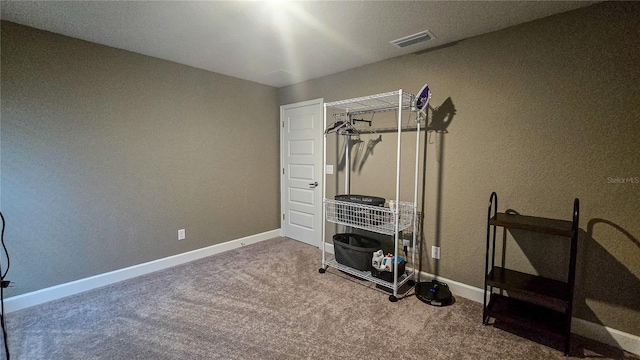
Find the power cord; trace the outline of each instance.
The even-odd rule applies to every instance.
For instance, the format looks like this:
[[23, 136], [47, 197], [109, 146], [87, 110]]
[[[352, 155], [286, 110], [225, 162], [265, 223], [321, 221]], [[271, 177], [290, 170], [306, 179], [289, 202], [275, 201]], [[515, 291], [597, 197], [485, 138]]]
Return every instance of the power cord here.
[[4, 296], [4, 288], [9, 287], [10, 281], [5, 279], [6, 276], [9, 270], [10, 264], [9, 254], [4, 241], [5, 219], [1, 211], [0, 212], [0, 217], [2, 221], [2, 229], [0, 233], [0, 241], [6, 255], [7, 261], [7, 266], [6, 270], [2, 273], [1, 264], [0, 262], [0, 325], [2, 329], [4, 342], [4, 347], [7, 360], [10, 360], [10, 354], [8, 344], [8, 339], [5, 321]]

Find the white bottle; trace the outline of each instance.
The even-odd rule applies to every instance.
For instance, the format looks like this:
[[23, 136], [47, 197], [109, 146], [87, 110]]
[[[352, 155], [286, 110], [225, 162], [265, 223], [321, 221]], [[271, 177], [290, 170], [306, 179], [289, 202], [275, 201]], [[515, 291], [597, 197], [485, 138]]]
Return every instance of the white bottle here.
[[394, 215], [395, 207], [396, 207], [395, 200], [389, 200], [389, 208], [391, 211], [391, 215], [389, 218], [389, 222], [392, 223], [393, 223], [395, 218], [394, 219]]

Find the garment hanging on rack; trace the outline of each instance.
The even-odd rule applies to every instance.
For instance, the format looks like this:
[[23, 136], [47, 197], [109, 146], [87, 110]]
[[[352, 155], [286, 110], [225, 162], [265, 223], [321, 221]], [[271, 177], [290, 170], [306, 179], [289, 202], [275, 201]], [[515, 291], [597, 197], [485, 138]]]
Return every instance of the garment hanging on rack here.
[[338, 133], [340, 135], [350, 136], [354, 136], [359, 137], [360, 133], [359, 132], [356, 128], [351, 125], [347, 125], [339, 130]]
[[331, 133], [335, 132], [340, 135], [354, 136], [358, 136], [359, 134], [358, 130], [348, 121], [338, 120], [328, 127], [325, 131], [325, 135]]
[[338, 120], [328, 127], [327, 128], [324, 133], [327, 134], [334, 132], [337, 132], [341, 127], [345, 126], [346, 123], [344, 121]]

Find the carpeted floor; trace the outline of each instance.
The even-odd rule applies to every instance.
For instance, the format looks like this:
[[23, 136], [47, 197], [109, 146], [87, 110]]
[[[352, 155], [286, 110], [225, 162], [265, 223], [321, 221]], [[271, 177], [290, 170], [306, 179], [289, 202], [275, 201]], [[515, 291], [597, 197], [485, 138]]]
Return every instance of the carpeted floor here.
[[[481, 323], [482, 305], [459, 297], [452, 306], [440, 308], [426, 305], [410, 294], [396, 303], [388, 302], [388, 295], [331, 268], [324, 274], [317, 273], [321, 263], [319, 249], [285, 238], [276, 238], [63, 299], [8, 314], [7, 321], [11, 359], [353, 359], [566, 359], [561, 352]], [[574, 356], [583, 357], [638, 359], [630, 354], [576, 337]]]

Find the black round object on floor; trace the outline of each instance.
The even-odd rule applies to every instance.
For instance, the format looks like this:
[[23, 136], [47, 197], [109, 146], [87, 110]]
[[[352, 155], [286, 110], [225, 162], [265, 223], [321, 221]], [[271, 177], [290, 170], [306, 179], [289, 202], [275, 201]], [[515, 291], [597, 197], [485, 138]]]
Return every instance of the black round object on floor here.
[[420, 282], [416, 284], [415, 289], [415, 293], [417, 298], [422, 301], [430, 305], [437, 306], [445, 306], [450, 305], [453, 301], [453, 297], [451, 292], [447, 284], [435, 280], [428, 282]]

